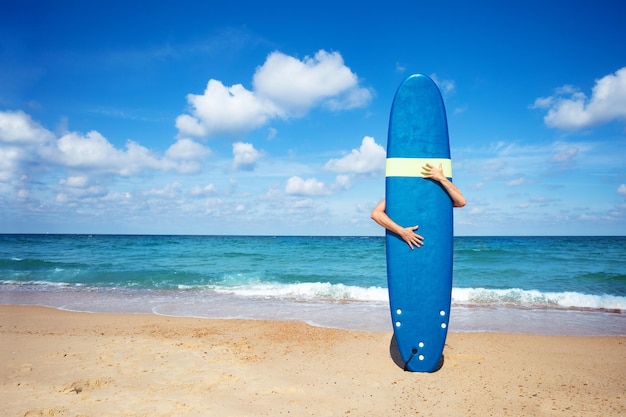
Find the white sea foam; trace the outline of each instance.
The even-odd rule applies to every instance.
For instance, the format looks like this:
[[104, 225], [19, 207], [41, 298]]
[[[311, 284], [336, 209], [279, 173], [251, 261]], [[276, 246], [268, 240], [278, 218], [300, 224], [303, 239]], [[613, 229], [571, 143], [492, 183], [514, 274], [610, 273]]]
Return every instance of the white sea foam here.
[[[626, 297], [611, 295], [597, 295], [574, 292], [543, 292], [536, 290], [526, 290], [517, 288], [501, 289], [473, 288], [458, 288], [454, 287], [452, 293], [452, 302], [457, 305], [476, 306], [506, 306], [528, 308], [550, 308], [616, 310], [626, 311]], [[388, 302], [388, 293], [386, 288], [378, 287], [363, 287], [340, 284], [314, 282], [312, 283], [282, 284], [278, 283], [259, 283], [236, 286], [219, 286], [210, 288], [215, 292], [240, 296], [273, 299], [313, 300], [330, 301]]]
[[525, 290], [517, 288], [503, 289], [469, 288], [454, 288], [452, 295], [453, 303], [461, 305], [472, 305], [485, 306], [489, 305], [502, 306], [508, 305], [532, 308], [570, 308], [587, 309], [626, 310], [626, 297], [611, 295], [595, 295], [576, 292], [543, 292], [535, 290]]
[[52, 288], [59, 287], [82, 286], [82, 284], [69, 283], [65, 282], [58, 282], [38, 280], [24, 281], [12, 280], [0, 280], [0, 285], [3, 285], [27, 288], [31, 286], [40, 287], [50, 287]]
[[248, 297], [273, 298], [305, 300], [359, 301], [384, 302], [388, 301], [388, 294], [386, 288], [376, 287], [363, 287], [317, 282], [310, 283], [281, 284], [277, 283], [261, 283], [237, 286], [221, 286], [212, 288], [216, 292]]
[[[272, 300], [334, 302], [388, 303], [388, 292], [386, 288], [376, 286], [368, 287], [355, 286], [325, 282], [290, 283], [288, 284], [256, 281], [240, 285], [177, 285], [176, 290], [186, 292], [207, 291], [218, 294], [231, 295], [239, 297]], [[531, 308], [546, 309], [581, 309], [619, 311], [626, 312], [626, 297], [606, 294], [588, 294], [577, 292], [546, 292], [516, 288], [498, 289], [482, 288], [462, 288], [454, 287], [452, 293], [452, 304], [458, 306]], [[12, 287], [20, 287], [25, 290], [31, 289], [39, 291], [43, 288], [60, 289], [90, 287], [84, 284], [60, 282], [36, 281], [21, 282], [13, 280], [0, 280], [0, 284]], [[123, 292], [140, 286], [135, 284], [122, 287], [114, 287], [115, 291]]]

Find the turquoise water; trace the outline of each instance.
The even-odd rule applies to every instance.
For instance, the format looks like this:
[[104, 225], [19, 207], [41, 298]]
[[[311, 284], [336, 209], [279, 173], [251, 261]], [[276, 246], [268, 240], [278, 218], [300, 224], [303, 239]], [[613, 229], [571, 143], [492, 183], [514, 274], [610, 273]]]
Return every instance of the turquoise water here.
[[[0, 304], [34, 304], [79, 311], [143, 313], [203, 317], [299, 320], [318, 325], [359, 330], [391, 331], [386, 284], [384, 237], [149, 236], [79, 235], [0, 235]], [[626, 335], [626, 237], [456, 237], [451, 331], [484, 331], [595, 335]]]

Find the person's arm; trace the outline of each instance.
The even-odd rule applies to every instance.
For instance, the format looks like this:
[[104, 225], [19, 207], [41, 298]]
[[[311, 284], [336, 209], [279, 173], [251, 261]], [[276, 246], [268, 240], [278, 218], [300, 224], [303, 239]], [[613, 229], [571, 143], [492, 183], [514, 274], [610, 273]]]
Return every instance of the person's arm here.
[[458, 188], [443, 174], [442, 166], [441, 163], [438, 169], [433, 166], [427, 163], [422, 169], [422, 173], [424, 176], [424, 178], [428, 178], [433, 180], [439, 182], [450, 197], [453, 203], [453, 207], [464, 207], [466, 204], [466, 199]]
[[382, 200], [374, 209], [371, 214], [371, 218], [377, 223], [385, 228], [401, 237], [410, 247], [412, 249], [415, 247], [419, 248], [423, 243], [423, 237], [415, 233], [419, 226], [403, 227], [394, 222], [385, 212], [386, 206], [386, 201]]

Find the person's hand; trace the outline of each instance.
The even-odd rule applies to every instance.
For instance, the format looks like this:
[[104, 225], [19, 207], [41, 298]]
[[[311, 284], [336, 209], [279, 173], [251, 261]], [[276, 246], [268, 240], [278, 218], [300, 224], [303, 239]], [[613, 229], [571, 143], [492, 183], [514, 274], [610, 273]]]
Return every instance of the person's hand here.
[[415, 233], [419, 226], [415, 226], [411, 227], [402, 228], [399, 234], [402, 239], [409, 245], [411, 249], [414, 249], [414, 246], [418, 248], [423, 245], [423, 237]]
[[431, 179], [438, 182], [443, 187], [450, 197], [453, 203], [453, 207], [464, 207], [466, 204], [466, 199], [458, 188], [447, 178], [443, 172], [442, 164], [439, 164], [439, 168], [436, 168], [430, 164], [426, 163], [428, 164], [424, 165], [421, 172], [424, 178]]
[[443, 172], [443, 168], [441, 163], [438, 168], [435, 167], [430, 164], [427, 164], [422, 167], [422, 175], [424, 175], [424, 178], [428, 178], [440, 182], [446, 178]]

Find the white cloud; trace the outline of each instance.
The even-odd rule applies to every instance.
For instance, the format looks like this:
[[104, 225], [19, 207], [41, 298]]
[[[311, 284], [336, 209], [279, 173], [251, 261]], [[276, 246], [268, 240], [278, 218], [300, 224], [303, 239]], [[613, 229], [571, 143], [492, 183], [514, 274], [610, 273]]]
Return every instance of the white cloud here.
[[190, 193], [193, 196], [200, 196], [213, 194], [217, 191], [215, 186], [211, 183], [210, 183], [203, 187], [199, 185], [197, 185], [191, 188]]
[[207, 158], [211, 153], [210, 149], [190, 139], [179, 139], [172, 145], [171, 145], [165, 153], [165, 158], [163, 162], [163, 169], [167, 169], [174, 167], [179, 173], [186, 174], [195, 173], [201, 170], [203, 160]]
[[0, 112], [0, 143], [9, 144], [39, 144], [44, 143], [52, 139], [54, 135], [48, 130], [44, 128], [38, 123], [32, 120], [29, 115], [21, 111], [10, 111]]
[[617, 191], [618, 194], [626, 198], [626, 184], [620, 184], [616, 191]]
[[351, 153], [339, 159], [332, 159], [327, 162], [324, 167], [327, 170], [339, 173], [364, 174], [371, 175], [378, 175], [384, 172], [386, 153], [383, 147], [375, 142], [374, 138], [366, 136], [362, 140], [361, 145], [359, 149], [353, 149]]
[[549, 108], [553, 104], [555, 100], [554, 97], [539, 97], [541, 98], [537, 98], [531, 108]]
[[86, 203], [93, 202], [97, 200], [105, 198], [109, 193], [105, 186], [85, 175], [74, 175], [58, 180], [58, 187], [50, 189], [57, 189], [55, 202], [63, 204], [71, 204], [75, 205], [81, 203]]
[[261, 153], [254, 148], [253, 144], [249, 143], [237, 142], [233, 144], [233, 156], [232, 169], [235, 170], [251, 171], [254, 170], [256, 163], [261, 156]]
[[371, 101], [372, 95], [371, 91], [363, 88], [355, 88], [348, 91], [342, 96], [330, 98], [325, 103], [326, 107], [333, 111], [337, 111], [362, 107]]
[[358, 78], [345, 64], [340, 54], [321, 50], [312, 57], [306, 57], [302, 60], [277, 52], [271, 53], [262, 66], [258, 67], [253, 77], [254, 90], [250, 91], [240, 84], [228, 87], [218, 80], [210, 79], [202, 95], [190, 94], [186, 98], [190, 106], [190, 114], [182, 114], [176, 120], [176, 126], [179, 130], [179, 136], [205, 137], [251, 130], [266, 124], [270, 119], [300, 117], [313, 107], [319, 105], [324, 105], [332, 110], [342, 110], [365, 106], [371, 101], [372, 95], [370, 90], [359, 86]]
[[240, 84], [226, 87], [219, 81], [211, 79], [208, 83], [205, 91], [202, 95], [188, 94], [187, 99], [191, 107], [191, 115], [183, 114], [176, 119], [176, 126], [182, 135], [199, 137], [231, 132], [239, 132], [254, 129], [266, 123], [270, 118], [282, 116], [281, 112], [271, 101], [260, 98]]
[[371, 100], [371, 91], [358, 87], [358, 78], [344, 63], [343, 59], [339, 53], [320, 50], [312, 57], [307, 56], [302, 60], [275, 51], [269, 55], [264, 65], [258, 68], [254, 76], [253, 83], [255, 90], [260, 96], [268, 98], [289, 113], [305, 111], [321, 102], [327, 100], [331, 107], [338, 110], [364, 106]]
[[209, 156], [211, 153], [210, 149], [190, 139], [179, 139], [172, 145], [168, 149], [165, 154], [167, 158], [175, 160], [194, 160], [203, 159]]
[[128, 141], [125, 150], [116, 149], [112, 144], [97, 131], [92, 131], [83, 136], [75, 132], [67, 133], [54, 142], [53, 146], [48, 146], [39, 150], [44, 162], [48, 162], [62, 167], [87, 170], [99, 173], [106, 173], [127, 176], [138, 172], [144, 169], [166, 169], [173, 168], [173, 164], [166, 160], [160, 159], [149, 150], [133, 141]]
[[572, 86], [565, 86], [556, 90], [554, 96], [537, 98], [532, 108], [547, 108], [548, 112], [543, 121], [550, 127], [565, 129], [578, 129], [606, 123], [615, 120], [626, 120], [626, 66], [612, 74], [607, 75], [596, 81], [590, 98]]
[[30, 156], [29, 153], [17, 147], [3, 145], [0, 149], [0, 182], [5, 182], [11, 180], [17, 173], [19, 164], [25, 160]]
[[[210, 150], [204, 146], [189, 139], [180, 139], [175, 143], [161, 156], [133, 141], [128, 141], [123, 149], [118, 149], [97, 131], [93, 130], [84, 135], [77, 132], [67, 132], [57, 139], [51, 131], [44, 128], [27, 114], [22, 112], [0, 111], [0, 176], [0, 181], [9, 181], [13, 178], [17, 178], [31, 167], [50, 169], [54, 167], [73, 172], [73, 176], [68, 177], [62, 185], [75, 187], [78, 178], [86, 178], [90, 175], [110, 175], [129, 176], [147, 170], [166, 171], [175, 170], [181, 173], [198, 172], [204, 159], [210, 154]], [[74, 173], [80, 171], [80, 175]]]
[[177, 181], [172, 181], [171, 183], [167, 184], [162, 188], [153, 188], [143, 193], [148, 196], [170, 198], [175, 198], [179, 197], [182, 193], [182, 184]]
[[293, 176], [287, 180], [285, 191], [287, 195], [306, 196], [315, 196], [326, 195], [330, 193], [326, 188], [324, 183], [319, 181], [314, 178], [306, 179], [306, 180], [298, 176]]
[[[286, 184], [285, 191], [286, 194], [292, 196], [305, 196], [309, 197], [324, 196], [328, 196], [332, 194], [346, 190], [352, 187], [352, 176], [348, 175], [338, 175], [336, 178], [334, 183], [329, 186], [322, 182], [314, 178], [304, 179], [298, 176], [293, 176], [288, 179]], [[271, 197], [268, 192], [268, 197]]]
[[133, 196], [131, 193], [127, 192], [109, 192], [107, 195], [102, 198], [103, 201], [107, 201], [117, 203], [115, 204], [126, 203], [132, 200]]
[[71, 176], [66, 179], [59, 180], [59, 184], [64, 185], [71, 187], [81, 188], [86, 186], [88, 184], [89, 180], [86, 176]]
[[54, 134], [36, 122], [27, 114], [21, 111], [0, 111], [0, 181], [9, 181], [13, 178], [20, 175], [24, 164], [37, 164], [38, 160], [38, 150], [49, 145], [54, 139]]
[[335, 185], [334, 183], [334, 188], [340, 190], [344, 190], [349, 189], [352, 185], [352, 177], [349, 175], [338, 175], [336, 178]]

